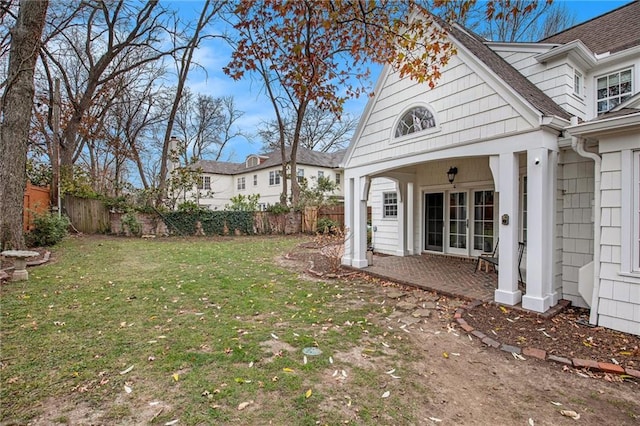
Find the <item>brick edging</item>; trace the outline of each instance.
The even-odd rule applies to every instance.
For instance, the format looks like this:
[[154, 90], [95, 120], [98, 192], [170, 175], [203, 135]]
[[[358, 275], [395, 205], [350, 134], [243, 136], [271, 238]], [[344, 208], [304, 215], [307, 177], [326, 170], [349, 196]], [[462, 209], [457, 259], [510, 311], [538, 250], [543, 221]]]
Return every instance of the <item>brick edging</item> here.
[[460, 327], [466, 332], [477, 338], [485, 345], [507, 352], [521, 354], [544, 361], [554, 362], [576, 368], [585, 368], [590, 370], [614, 374], [625, 374], [640, 379], [640, 371], [635, 369], [627, 368], [611, 363], [599, 362], [577, 358], [569, 358], [547, 354], [546, 351], [532, 347], [522, 347], [504, 344], [488, 336], [481, 331], [476, 329], [467, 323], [463, 316], [464, 312], [479, 306], [484, 302], [477, 300], [465, 303], [455, 311], [454, 318]]

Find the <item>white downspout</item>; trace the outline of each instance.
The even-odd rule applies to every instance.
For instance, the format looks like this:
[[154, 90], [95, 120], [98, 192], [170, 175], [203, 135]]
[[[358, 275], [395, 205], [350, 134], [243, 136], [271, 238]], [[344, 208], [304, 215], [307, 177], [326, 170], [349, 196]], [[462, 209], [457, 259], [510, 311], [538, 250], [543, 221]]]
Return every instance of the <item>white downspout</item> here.
[[[596, 326], [598, 322], [599, 293], [600, 281], [600, 272], [601, 266], [600, 259], [601, 245], [600, 247], [601, 233], [600, 229], [601, 225], [601, 213], [600, 209], [601, 203], [601, 165], [602, 159], [598, 154], [591, 152], [585, 150], [584, 145], [585, 140], [572, 136], [572, 149], [582, 157], [594, 160], [594, 228], [593, 283], [593, 289], [589, 322]], [[578, 125], [578, 117], [571, 117], [571, 126]]]

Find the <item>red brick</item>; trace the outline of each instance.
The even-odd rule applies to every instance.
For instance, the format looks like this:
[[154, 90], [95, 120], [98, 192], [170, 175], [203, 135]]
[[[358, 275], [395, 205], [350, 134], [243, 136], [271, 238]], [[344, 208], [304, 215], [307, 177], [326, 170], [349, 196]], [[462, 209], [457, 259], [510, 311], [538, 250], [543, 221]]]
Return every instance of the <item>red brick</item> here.
[[617, 374], [624, 374], [625, 371], [624, 368], [618, 365], [610, 363], [600, 362], [598, 364], [599, 369], [605, 372]]
[[542, 360], [546, 360], [546, 351], [539, 349], [531, 347], [527, 347], [523, 348], [523, 355], [528, 356]]
[[599, 365], [596, 361], [580, 359], [575, 357], [572, 361], [574, 367], [579, 368], [599, 369]]
[[455, 319], [459, 319], [462, 318], [462, 312], [455, 312], [454, 317]]
[[629, 368], [626, 368], [625, 370], [626, 374], [636, 378], [640, 379], [640, 371]]
[[460, 323], [461, 328], [467, 332], [470, 333], [473, 331], [474, 331], [474, 327], [470, 326], [468, 323], [464, 322], [465, 323]]

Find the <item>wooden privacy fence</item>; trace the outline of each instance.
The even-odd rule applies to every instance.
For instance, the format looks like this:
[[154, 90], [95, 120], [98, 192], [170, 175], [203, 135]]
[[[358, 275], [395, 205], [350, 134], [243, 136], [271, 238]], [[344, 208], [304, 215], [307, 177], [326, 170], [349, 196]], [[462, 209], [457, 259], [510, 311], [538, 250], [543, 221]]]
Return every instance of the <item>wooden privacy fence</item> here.
[[50, 198], [49, 187], [41, 187], [32, 185], [30, 182], [27, 182], [24, 195], [23, 216], [23, 223], [24, 231], [26, 232], [34, 228], [33, 219], [34, 214], [45, 213], [49, 211], [50, 203]]
[[315, 233], [317, 230], [317, 223], [320, 218], [327, 218], [337, 223], [339, 228], [344, 228], [344, 205], [332, 205], [330, 206], [310, 206], [305, 208], [302, 215], [302, 232], [309, 233]]
[[109, 211], [100, 200], [80, 198], [68, 195], [65, 195], [62, 201], [63, 212], [67, 215], [75, 229], [80, 232], [89, 234], [102, 233], [107, 233], [110, 229], [110, 220]]

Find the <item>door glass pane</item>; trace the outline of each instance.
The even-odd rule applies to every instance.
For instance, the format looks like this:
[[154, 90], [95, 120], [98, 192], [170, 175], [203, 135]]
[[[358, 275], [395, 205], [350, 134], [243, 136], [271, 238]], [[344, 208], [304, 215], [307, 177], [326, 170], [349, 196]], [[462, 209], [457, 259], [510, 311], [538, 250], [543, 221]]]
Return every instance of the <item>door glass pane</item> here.
[[467, 192], [460, 192], [458, 193], [450, 193], [449, 208], [449, 244], [450, 248], [467, 249], [467, 230], [466, 228], [467, 212], [466, 200], [467, 196]]
[[444, 194], [440, 193], [433, 194], [425, 194], [425, 249], [427, 250], [442, 251], [443, 247]]
[[493, 218], [494, 206], [494, 191], [476, 191], [474, 194], [474, 215], [474, 227], [473, 248], [480, 251], [489, 252], [493, 251], [493, 246], [494, 222]]

